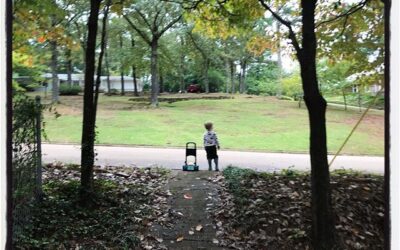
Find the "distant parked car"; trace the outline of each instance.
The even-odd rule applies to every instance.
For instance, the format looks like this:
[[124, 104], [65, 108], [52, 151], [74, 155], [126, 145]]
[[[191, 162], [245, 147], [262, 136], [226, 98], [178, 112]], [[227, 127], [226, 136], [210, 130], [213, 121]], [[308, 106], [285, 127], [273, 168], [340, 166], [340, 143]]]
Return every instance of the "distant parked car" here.
[[201, 91], [201, 89], [199, 85], [197, 84], [192, 84], [187, 88], [187, 92], [190, 93], [200, 93]]

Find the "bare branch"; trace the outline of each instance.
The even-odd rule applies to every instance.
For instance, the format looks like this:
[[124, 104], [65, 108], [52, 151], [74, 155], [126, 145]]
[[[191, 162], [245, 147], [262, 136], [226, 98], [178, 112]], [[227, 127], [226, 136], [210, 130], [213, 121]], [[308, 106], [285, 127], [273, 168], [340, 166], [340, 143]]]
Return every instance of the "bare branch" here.
[[[155, 30], [153, 31], [157, 31], [158, 22], [157, 24], [158, 18], [159, 16], [162, 10], [163, 9], [158, 9], [154, 18], [153, 22], [153, 26], [152, 31]], [[162, 20], [159, 22], [162, 23]], [[163, 17], [162, 18], [163, 20]]]
[[341, 18], [345, 17], [347, 18], [351, 15], [362, 9], [363, 7], [367, 5], [367, 3], [371, 0], [363, 0], [363, 1], [358, 3], [358, 4], [353, 6], [348, 10], [345, 12], [330, 19], [326, 20], [323, 21], [317, 24], [316, 23], [316, 28], [317, 28], [322, 25], [328, 23], [336, 21]]
[[196, 41], [194, 37], [192, 32], [190, 31], [191, 32], [187, 32], [189, 36], [190, 37], [193, 44], [196, 48], [201, 54], [205, 61], [208, 58], [207, 55]]
[[135, 10], [143, 20], [147, 26], [151, 29], [152, 29], [152, 26], [151, 25], [144, 14], [138, 9], [136, 7], [134, 8]]
[[182, 16], [181, 14], [180, 16], [173, 20], [166, 26], [156, 35], [159, 37], [163, 35], [163, 34], [175, 24], [179, 21], [181, 20]]
[[262, 6], [272, 14], [274, 18], [288, 28], [289, 32], [289, 36], [288, 34], [289, 39], [291, 39], [293, 45], [297, 53], [300, 54], [302, 50], [297, 39], [292, 27], [291, 22], [284, 19], [277, 13], [271, 9], [271, 7], [263, 0], [259, 0]]
[[123, 15], [123, 16], [125, 19], [134, 30], [144, 39], [146, 43], [151, 44], [151, 40], [147, 35], [146, 33], [141, 30], [134, 24], [133, 23], [126, 15]]

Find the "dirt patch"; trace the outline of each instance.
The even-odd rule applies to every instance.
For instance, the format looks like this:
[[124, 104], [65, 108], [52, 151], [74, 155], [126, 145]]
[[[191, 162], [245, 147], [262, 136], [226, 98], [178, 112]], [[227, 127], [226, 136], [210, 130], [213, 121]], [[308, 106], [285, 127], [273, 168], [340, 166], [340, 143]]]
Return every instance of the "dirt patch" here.
[[[181, 101], [198, 100], [216, 100], [227, 99], [231, 99], [235, 98], [233, 96], [225, 95], [181, 95], [183, 96], [175, 95], [170, 95], [168, 96], [160, 96], [158, 99], [159, 102], [163, 102], [172, 103]], [[137, 97], [133, 98], [130, 98], [129, 101], [138, 102], [144, 102], [149, 101], [149, 99], [145, 97]]]

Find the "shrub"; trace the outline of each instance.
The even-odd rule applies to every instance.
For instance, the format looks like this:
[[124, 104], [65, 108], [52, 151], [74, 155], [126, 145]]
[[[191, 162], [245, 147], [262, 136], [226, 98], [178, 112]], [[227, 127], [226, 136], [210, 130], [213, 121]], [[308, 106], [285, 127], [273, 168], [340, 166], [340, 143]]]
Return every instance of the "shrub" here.
[[82, 91], [81, 87], [76, 85], [70, 86], [65, 84], [61, 84], [59, 88], [60, 95], [77, 95]]
[[146, 82], [143, 86], [143, 91], [149, 91], [150, 89], [150, 85], [147, 83]]
[[272, 96], [276, 95], [277, 91], [277, 83], [274, 81], [262, 80], [258, 80], [250, 78], [250, 79], [247, 80], [248, 89], [247, 92], [248, 94], [261, 95], [267, 95]]
[[282, 84], [284, 95], [289, 96], [295, 99], [296, 99], [300, 96], [302, 96], [303, 92], [301, 83], [301, 79], [299, 75], [299, 74], [294, 73], [294, 74], [282, 80]]

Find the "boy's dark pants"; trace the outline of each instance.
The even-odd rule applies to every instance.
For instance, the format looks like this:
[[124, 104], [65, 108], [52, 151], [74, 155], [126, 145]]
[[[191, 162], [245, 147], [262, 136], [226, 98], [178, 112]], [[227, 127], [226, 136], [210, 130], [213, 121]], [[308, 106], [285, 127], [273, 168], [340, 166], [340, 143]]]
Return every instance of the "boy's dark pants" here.
[[213, 170], [212, 169], [212, 159], [214, 159], [215, 166], [215, 170], [218, 171], [219, 171], [218, 167], [218, 163], [217, 146], [215, 145], [211, 146], [206, 146], [205, 149], [207, 154], [207, 158], [209, 167], [209, 171]]

